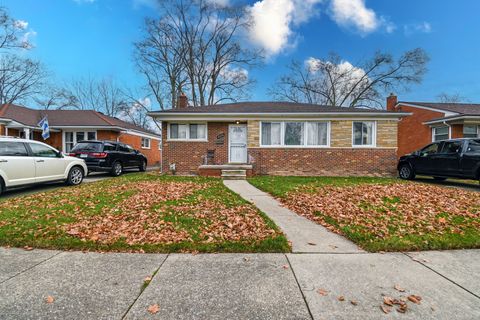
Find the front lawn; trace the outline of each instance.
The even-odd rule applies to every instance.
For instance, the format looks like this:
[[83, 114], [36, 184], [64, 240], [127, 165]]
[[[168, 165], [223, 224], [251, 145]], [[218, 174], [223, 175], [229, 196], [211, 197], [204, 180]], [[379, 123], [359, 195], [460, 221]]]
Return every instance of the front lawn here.
[[249, 180], [252, 184], [277, 197], [285, 206], [309, 219], [326, 227], [332, 231], [344, 235], [366, 250], [371, 251], [394, 251], [480, 248], [480, 193], [415, 182], [406, 182], [395, 179], [383, 178], [277, 177], [262, 177], [253, 177]]
[[5, 246], [108, 251], [167, 252], [289, 252], [288, 242], [273, 223], [257, 209], [226, 188], [220, 179], [207, 178], [177, 177], [162, 176], [155, 174], [130, 174], [120, 177], [74, 187], [67, 187], [44, 193], [4, 200], [0, 200], [0, 245]]

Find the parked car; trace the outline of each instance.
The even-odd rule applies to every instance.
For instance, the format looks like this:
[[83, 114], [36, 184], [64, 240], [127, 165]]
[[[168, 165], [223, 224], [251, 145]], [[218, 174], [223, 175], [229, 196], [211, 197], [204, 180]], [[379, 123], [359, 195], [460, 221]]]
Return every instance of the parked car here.
[[399, 159], [398, 170], [400, 178], [405, 179], [414, 179], [417, 174], [432, 176], [437, 180], [444, 180], [451, 177], [456, 178], [480, 180], [480, 139], [470, 138], [468, 139], [454, 139], [431, 143], [420, 150], [416, 151], [411, 154], [403, 156]]
[[69, 185], [78, 185], [82, 183], [84, 176], [88, 173], [88, 169], [84, 161], [77, 158], [63, 155], [62, 153], [46, 144], [37, 141], [8, 137], [0, 137], [0, 194], [7, 189], [15, 187], [39, 183], [58, 181], [64, 181]]
[[88, 168], [89, 172], [109, 172], [114, 176], [118, 176], [122, 174], [125, 169], [137, 168], [142, 172], [146, 171], [147, 165], [147, 158], [141, 153], [130, 146], [123, 143], [111, 141], [81, 141], [74, 146], [69, 155], [85, 160]]

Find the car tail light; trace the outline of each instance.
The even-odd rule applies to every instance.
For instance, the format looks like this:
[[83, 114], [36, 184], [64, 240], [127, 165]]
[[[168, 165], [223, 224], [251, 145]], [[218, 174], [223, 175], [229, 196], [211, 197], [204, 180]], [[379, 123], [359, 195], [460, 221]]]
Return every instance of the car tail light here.
[[95, 152], [93, 153], [89, 153], [90, 156], [96, 158], [106, 158], [108, 154], [105, 152]]
[[66, 155], [74, 157], [77, 155], [74, 153], [69, 153]]

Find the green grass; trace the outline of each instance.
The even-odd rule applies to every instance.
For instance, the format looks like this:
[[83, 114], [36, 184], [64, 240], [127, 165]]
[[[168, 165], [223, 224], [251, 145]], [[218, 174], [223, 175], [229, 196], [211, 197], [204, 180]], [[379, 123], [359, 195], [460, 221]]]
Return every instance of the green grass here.
[[364, 177], [310, 177], [288, 176], [256, 176], [248, 179], [251, 184], [262, 190], [271, 194], [276, 197], [282, 198], [285, 197], [288, 192], [294, 191], [299, 188], [306, 192], [314, 192], [319, 187], [328, 185], [341, 186], [370, 183], [371, 184], [399, 182], [401, 180], [390, 178]]
[[[401, 251], [434, 250], [480, 248], [480, 228], [476, 227], [480, 224], [480, 205], [475, 205], [475, 200], [479, 197], [473, 192], [469, 194], [472, 203], [467, 210], [475, 215], [468, 217], [453, 214], [446, 209], [438, 208], [438, 214], [428, 219], [446, 219], [447, 230], [441, 232], [435, 229], [424, 232], [423, 224], [432, 223], [419, 219], [412, 225], [406, 225], [404, 218], [406, 214], [397, 208], [408, 195], [403, 195], [403, 199], [397, 195], [389, 196], [379, 195], [379, 201], [374, 204], [365, 199], [354, 204], [364, 212], [369, 212], [373, 213], [357, 219], [345, 220], [345, 217], [337, 216], [328, 212], [311, 212], [314, 220], [318, 218], [322, 224], [334, 226], [340, 233], [366, 250], [371, 252], [386, 251]], [[297, 195], [313, 195], [325, 186], [336, 186], [340, 188], [350, 186], [362, 186], [370, 184], [383, 184], [404, 183], [408, 185], [421, 183], [415, 182], [405, 182], [398, 179], [388, 178], [377, 178], [355, 177], [348, 178], [338, 177], [284, 177], [260, 176], [249, 179], [251, 183], [260, 189], [280, 198], [284, 203], [295, 203]], [[382, 221], [388, 224], [388, 232], [387, 236], [381, 236], [368, 226], [375, 225], [380, 225]], [[456, 193], [455, 189], [444, 188], [445, 196]], [[461, 230], [461, 232], [450, 232], [454, 229]], [[428, 197], [431, 195], [427, 193], [422, 196]], [[413, 192], [420, 188], [413, 188]], [[439, 186], [431, 186], [436, 189]], [[421, 228], [422, 232], [416, 232]]]
[[[288, 252], [290, 248], [286, 238], [264, 214], [255, 208], [264, 221], [266, 226], [276, 231], [272, 236], [262, 239], [245, 238], [238, 241], [229, 241], [218, 239], [208, 243], [201, 235], [202, 228], [208, 227], [213, 221], [196, 218], [193, 213], [188, 211], [176, 212], [175, 207], [181, 205], [191, 205], [194, 211], [196, 206], [208, 201], [219, 203], [228, 208], [251, 205], [225, 187], [220, 179], [195, 177], [176, 177], [140, 173], [124, 175], [120, 177], [74, 187], [67, 187], [43, 193], [10, 199], [0, 200], [0, 246], [45, 248], [52, 249], [105, 251], [178, 252]], [[188, 233], [190, 240], [172, 243], [151, 243], [129, 244], [123, 239], [118, 239], [112, 243], [104, 243], [70, 235], [62, 227], [78, 222], [80, 218], [85, 219], [101, 216], [115, 208], [121, 215], [123, 211], [122, 202], [142, 191], [134, 188], [135, 183], [151, 182], [160, 184], [170, 182], [189, 182], [207, 185], [205, 187], [177, 200], [168, 200], [152, 204], [147, 211], [156, 219], [171, 223], [176, 230]]]

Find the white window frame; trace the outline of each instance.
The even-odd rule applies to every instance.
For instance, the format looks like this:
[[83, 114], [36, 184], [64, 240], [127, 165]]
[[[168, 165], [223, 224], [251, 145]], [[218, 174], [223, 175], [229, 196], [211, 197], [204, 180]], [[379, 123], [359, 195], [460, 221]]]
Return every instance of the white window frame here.
[[[331, 138], [330, 140], [331, 134], [331, 121], [325, 120], [306, 121], [304, 120], [286, 120], [282, 121], [274, 120], [270, 121], [266, 120], [260, 122], [259, 133], [259, 146], [262, 148], [330, 148]], [[327, 145], [307, 145], [308, 132], [306, 123], [327, 123]], [[299, 123], [304, 123], [303, 141], [303, 145], [285, 145], [285, 124], [290, 122]], [[280, 141], [280, 145], [266, 145], [262, 144], [262, 129], [263, 123], [280, 123], [281, 127], [280, 134], [281, 134]]]
[[462, 134], [464, 138], [465, 136], [465, 126], [475, 127], [476, 129], [476, 137], [479, 138], [480, 136], [480, 125], [472, 124], [464, 124], [462, 130]]
[[[151, 139], [146, 137], [141, 137], [141, 149], [151, 149]], [[144, 141], [147, 141], [148, 142], [148, 146], [144, 146]]]
[[62, 151], [65, 152], [66, 152], [66, 132], [74, 134], [73, 135], [73, 146], [74, 146], [78, 143], [77, 138], [77, 133], [80, 132], [84, 133], [84, 137], [88, 138], [88, 134], [89, 132], [93, 132], [95, 133], [95, 137], [94, 140], [97, 140], [98, 135], [97, 130], [64, 130], [62, 133]]
[[[351, 135], [351, 140], [352, 148], [375, 148], [377, 145], [377, 121], [365, 120], [353, 120], [352, 122]], [[354, 124], [359, 122], [362, 123], [371, 123], [372, 125], [372, 144], [366, 145], [356, 145], [355, 142], [354, 128]]]
[[432, 142], [436, 142], [445, 141], [443, 140], [435, 140], [435, 130], [439, 128], [443, 128], [448, 127], [448, 138], [444, 140], [448, 140], [451, 139], [451, 126], [445, 125], [443, 126], [432, 127]]
[[[208, 140], [208, 124], [207, 122], [197, 121], [199, 122], [196, 121], [192, 122], [169, 122], [167, 128], [167, 141], [181, 141], [200, 142], [207, 142]], [[170, 128], [171, 124], [185, 125], [189, 125], [186, 134], [186, 138], [178, 139], [180, 138], [171, 138], [170, 133]], [[190, 139], [190, 124], [201, 124], [205, 125], [205, 138]]]

